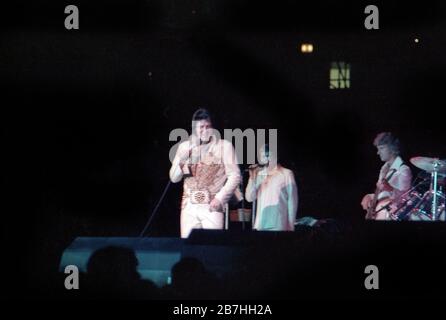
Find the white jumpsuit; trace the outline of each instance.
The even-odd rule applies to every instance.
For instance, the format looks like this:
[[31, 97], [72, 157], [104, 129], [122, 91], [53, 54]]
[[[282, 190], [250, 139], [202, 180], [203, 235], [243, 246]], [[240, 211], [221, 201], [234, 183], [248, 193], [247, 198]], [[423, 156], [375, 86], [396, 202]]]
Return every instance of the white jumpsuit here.
[[[199, 146], [193, 146], [189, 140], [181, 143], [178, 148], [170, 170], [170, 180], [175, 183], [181, 181], [184, 177], [183, 190], [183, 194], [181, 206], [181, 217], [180, 221], [182, 238], [187, 238], [193, 229], [223, 229], [224, 225], [224, 216], [223, 212], [225, 205], [229, 200], [240, 183], [241, 177], [239, 168], [236, 159], [234, 149], [231, 143], [223, 139], [213, 140], [207, 144]], [[221, 204], [219, 211], [210, 211], [210, 203], [215, 197]], [[192, 164], [183, 163], [185, 158], [193, 159]], [[192, 157], [195, 153], [199, 157]]]

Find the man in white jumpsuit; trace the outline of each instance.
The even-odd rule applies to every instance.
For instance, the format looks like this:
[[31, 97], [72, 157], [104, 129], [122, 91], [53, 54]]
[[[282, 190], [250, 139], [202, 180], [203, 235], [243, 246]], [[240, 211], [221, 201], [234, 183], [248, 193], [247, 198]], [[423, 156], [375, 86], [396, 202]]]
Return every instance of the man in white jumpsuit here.
[[234, 149], [231, 143], [213, 134], [211, 118], [209, 112], [204, 109], [198, 109], [194, 114], [192, 121], [192, 135], [190, 139], [181, 143], [178, 148], [170, 170], [170, 178], [173, 183], [179, 182], [184, 178], [180, 223], [181, 227], [181, 238], [187, 238], [193, 229], [224, 229], [224, 210], [227, 203], [240, 183], [241, 177], [239, 168], [237, 163]]
[[250, 176], [245, 194], [247, 202], [252, 202], [256, 199], [256, 212], [254, 226], [254, 230], [287, 231], [293, 231], [295, 222], [298, 204], [298, 196], [297, 187], [293, 172], [277, 163], [275, 154], [270, 150], [268, 145], [261, 147], [259, 161], [261, 165], [249, 170]]

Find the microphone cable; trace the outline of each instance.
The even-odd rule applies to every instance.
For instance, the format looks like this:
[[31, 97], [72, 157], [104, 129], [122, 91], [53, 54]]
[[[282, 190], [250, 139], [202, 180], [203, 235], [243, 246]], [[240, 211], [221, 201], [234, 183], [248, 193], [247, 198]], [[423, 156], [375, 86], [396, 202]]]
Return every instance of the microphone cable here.
[[144, 228], [139, 235], [139, 237], [142, 237], [148, 228], [151, 224], [159, 208], [159, 207], [163, 200], [171, 184], [171, 180], [169, 179], [168, 183], [167, 183], [163, 192], [157, 204], [152, 212], [152, 213]]

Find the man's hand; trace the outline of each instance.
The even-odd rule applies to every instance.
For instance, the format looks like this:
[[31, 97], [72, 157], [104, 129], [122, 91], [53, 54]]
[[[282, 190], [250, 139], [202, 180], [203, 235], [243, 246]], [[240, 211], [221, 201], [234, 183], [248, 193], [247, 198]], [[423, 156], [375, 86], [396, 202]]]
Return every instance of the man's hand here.
[[364, 210], [368, 210], [369, 207], [373, 197], [373, 194], [368, 194], [364, 196], [361, 202], [361, 205]]
[[182, 163], [186, 162], [190, 158], [192, 150], [192, 148], [182, 148], [182, 149], [178, 151], [178, 156], [181, 164]]
[[217, 211], [221, 212], [223, 208], [222, 204], [221, 203], [218, 199], [214, 198], [210, 203], [210, 211], [212, 212]]
[[179, 165], [184, 175], [190, 175], [190, 170], [189, 166], [191, 165], [191, 160], [190, 158], [191, 154], [191, 150], [185, 150], [179, 155], [180, 159]]
[[260, 166], [255, 166], [257, 167], [251, 168], [249, 170], [249, 177], [250, 179], [254, 179], [257, 175], [260, 169]]

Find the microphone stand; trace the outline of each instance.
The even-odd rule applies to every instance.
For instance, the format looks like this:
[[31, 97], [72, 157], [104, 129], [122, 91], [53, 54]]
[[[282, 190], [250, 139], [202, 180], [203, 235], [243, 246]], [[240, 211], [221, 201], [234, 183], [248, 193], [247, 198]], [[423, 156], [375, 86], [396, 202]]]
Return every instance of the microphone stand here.
[[[139, 237], [140, 238], [144, 236], [144, 234], [148, 228], [151, 224], [158, 211], [159, 207], [161, 204], [171, 184], [172, 183], [170, 179], [166, 185], [164, 190], [155, 207], [151, 215], [142, 231], [140, 232]], [[191, 158], [193, 146], [189, 150], [189, 159]], [[189, 174], [190, 174], [188, 165], [186, 165], [186, 169]], [[192, 141], [189, 142], [192, 144]]]
[[240, 185], [242, 196], [242, 205], [241, 203], [242, 211], [242, 230], [245, 231], [245, 199], [244, 192], [245, 194], [244, 185], [244, 176], [243, 174], [241, 180]]
[[168, 182], [166, 185], [162, 195], [161, 196], [151, 215], [149, 219], [144, 228], [139, 235], [140, 238], [143, 237], [143, 236], [147, 229], [150, 225], [151, 224], [153, 219], [158, 211], [159, 207], [163, 200], [171, 184], [170, 178]]
[[[254, 184], [254, 190], [255, 198], [253, 199], [252, 212], [252, 229], [254, 230], [256, 214], [258, 193], [258, 188], [264, 181], [264, 179], [262, 179], [259, 186], [258, 187], [257, 182], [259, 175], [259, 171], [257, 171], [253, 180]], [[260, 169], [262, 169], [267, 170], [268, 166], [269, 165], [259, 165]], [[260, 174], [263, 175], [263, 174], [264, 173]]]
[[[253, 177], [254, 191], [255, 196], [252, 203], [252, 220], [251, 222], [252, 226], [252, 230], [254, 230], [255, 224], [256, 213], [257, 201], [257, 196], [258, 190], [257, 186], [258, 172], [255, 175], [254, 179]], [[262, 167], [261, 165], [260, 167]], [[249, 169], [248, 170], [249, 172]]]
[[255, 225], [256, 213], [257, 191], [256, 186], [254, 187], [255, 189], [255, 198], [253, 199], [252, 208], [252, 220], [251, 222], [252, 226], [252, 230], [254, 230]]
[[257, 186], [257, 185], [258, 171], [253, 178], [254, 188], [254, 192], [255, 196], [253, 200], [252, 207], [252, 230], [255, 230], [255, 226], [257, 201], [257, 191], [258, 193]]

